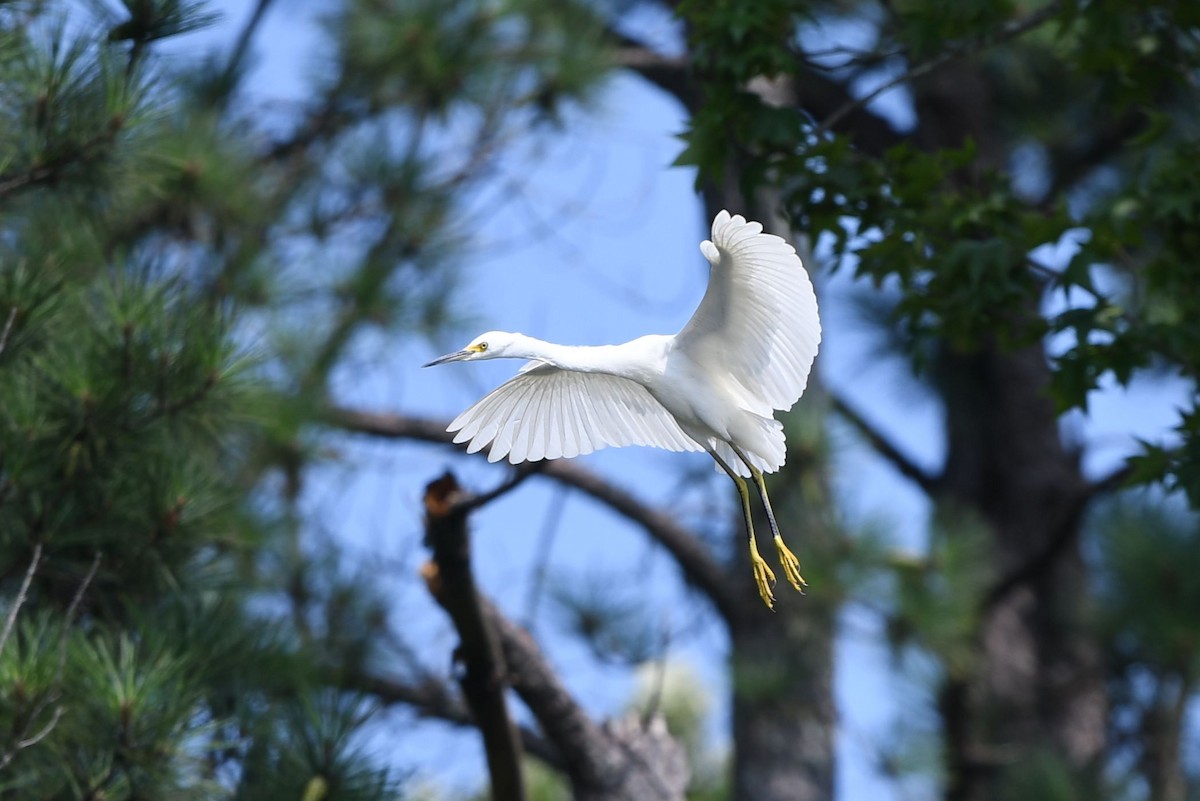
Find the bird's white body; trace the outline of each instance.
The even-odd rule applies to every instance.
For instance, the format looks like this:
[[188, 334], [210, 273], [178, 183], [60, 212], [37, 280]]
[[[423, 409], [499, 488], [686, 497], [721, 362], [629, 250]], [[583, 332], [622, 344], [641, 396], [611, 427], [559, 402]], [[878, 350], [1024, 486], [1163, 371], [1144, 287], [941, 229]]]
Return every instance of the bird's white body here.
[[[513, 333], [492, 331], [477, 337], [464, 349], [429, 363], [498, 358], [523, 358], [530, 362], [514, 377], [458, 416], [447, 429], [473, 453], [487, 447], [490, 462], [507, 457], [511, 463], [578, 456], [604, 447], [640, 444], [680, 451], [707, 451], [738, 482], [748, 527], [751, 523], [743, 476], [753, 476], [759, 487], [789, 579], [798, 589], [802, 584], [793, 555], [781, 544], [761, 475], [779, 469], [787, 455], [782, 425], [772, 417], [775, 411], [789, 409], [803, 394], [822, 334], [813, 287], [793, 247], [781, 238], [764, 233], [761, 225], [723, 211], [713, 220], [712, 239], [700, 245], [711, 266], [709, 286], [696, 312], [678, 335], [646, 335], [620, 345], [564, 346]], [[751, 532], [752, 556], [762, 598], [771, 604], [767, 578], [773, 579], [754, 546]]]
[[713, 238], [700, 247], [712, 266], [708, 290], [692, 318], [678, 335], [648, 335], [617, 346], [564, 346], [508, 332], [489, 332], [476, 338], [466, 349], [438, 360], [518, 358], [532, 362], [521, 373], [460, 415], [448, 428], [473, 452], [489, 446], [489, 460], [507, 458], [511, 463], [578, 456], [608, 446], [643, 444], [675, 450], [705, 450], [715, 454], [741, 476], [751, 475], [751, 468], [772, 473], [785, 462], [785, 445], [781, 425], [773, 419], [774, 410], [790, 408], [802, 394], [820, 341], [820, 324], [813, 287], [793, 247], [780, 238], [763, 232], [761, 225], [722, 212], [713, 223]]
[[[673, 450], [717, 450], [731, 466], [742, 464], [726, 443], [735, 442], [760, 470], [773, 473], [785, 462], [785, 444], [780, 422], [756, 413], [736, 382], [716, 380], [676, 345], [676, 336], [650, 334], [619, 345], [591, 346], [565, 346], [518, 334], [510, 334], [504, 355], [531, 360], [522, 373], [548, 374], [551, 370], [613, 378], [638, 385], [665, 410], [683, 437], [678, 437], [669, 422], [633, 403], [625, 403], [624, 413], [644, 421], [650, 418], [655, 426], [666, 429], [663, 442], [644, 442]], [[450, 427], [461, 432], [455, 441], [501, 445], [488, 455], [494, 462], [507, 456], [513, 463], [574, 456], [609, 446], [625, 444], [602, 435], [560, 442], [549, 436], [518, 439], [514, 436], [524, 418], [514, 415], [507, 422], [514, 435], [510, 445], [503, 426], [498, 427], [495, 436], [489, 438], [490, 427], [470, 428], [470, 410]], [[600, 408], [580, 410], [594, 418], [600, 415]], [[626, 387], [640, 402], [636, 387]], [[583, 421], [571, 421], [581, 430]]]

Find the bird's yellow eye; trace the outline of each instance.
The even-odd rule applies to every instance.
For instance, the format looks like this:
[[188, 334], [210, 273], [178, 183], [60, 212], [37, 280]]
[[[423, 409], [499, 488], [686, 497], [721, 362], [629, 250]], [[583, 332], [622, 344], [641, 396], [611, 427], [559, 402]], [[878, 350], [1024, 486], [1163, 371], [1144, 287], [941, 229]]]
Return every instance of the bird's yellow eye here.
[[488, 348], [488, 344], [486, 342], [482, 342], [477, 345], [477, 352], [486, 352]]

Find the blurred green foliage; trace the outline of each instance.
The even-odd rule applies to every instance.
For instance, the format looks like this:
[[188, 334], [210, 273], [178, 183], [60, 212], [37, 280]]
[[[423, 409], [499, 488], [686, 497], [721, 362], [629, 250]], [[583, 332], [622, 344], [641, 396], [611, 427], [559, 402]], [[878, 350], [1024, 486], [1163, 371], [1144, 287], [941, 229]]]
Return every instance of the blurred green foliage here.
[[455, 206], [517, 133], [555, 120], [560, 104], [585, 100], [604, 66], [604, 52], [586, 35], [596, 18], [580, 4], [349, 1], [330, 10], [324, 26], [326, 63], [308, 100], [270, 121], [244, 85], [249, 57], [243, 45], [196, 60], [162, 46], [217, 19], [204, 4], [174, 0], [69, 3], [50, 1], [0, 5], [0, 267], [0, 737], [0, 796], [7, 798], [381, 799], [401, 797], [403, 776], [363, 749], [363, 730], [379, 709], [340, 685], [377, 655], [388, 620], [371, 579], [347, 575], [342, 557], [311, 545], [297, 504], [307, 465], [326, 457], [318, 436], [333, 375], [366, 331], [431, 332], [447, 324], [462, 231]]
[[[745, 84], [756, 75], [787, 76], [801, 86], [819, 72], [793, 34], [822, 10], [832, 12], [836, 4], [774, 2], [749, 8], [739, 3], [683, 3], [690, 41], [709, 99], [691, 121], [680, 163], [699, 167], [702, 181], [722, 174], [734, 160], [745, 192], [761, 186], [778, 187], [795, 228], [833, 245], [834, 263], [901, 292], [895, 314], [905, 333], [967, 348], [988, 337], [1012, 347], [1061, 333], [1069, 344], [1054, 354], [1054, 396], [1060, 410], [1086, 409], [1088, 395], [1107, 376], [1124, 386], [1141, 370], [1166, 368], [1195, 381], [1200, 369], [1200, 318], [1196, 291], [1197, 202], [1196, 71], [1200, 66], [1200, 7], [1190, 3], [1048, 2], [1022, 4], [1000, 1], [953, 5], [917, 2], [896, 3], [859, 60], [868, 67], [904, 55], [900, 68], [919, 69], [971, 54], [982, 70], [995, 75], [1005, 141], [1035, 143], [1047, 159], [1045, 189], [1033, 199], [1010, 178], [1008, 157], [977, 141], [900, 142], [870, 154], [792, 109], [767, 103]], [[1147, 445], [1134, 477], [1180, 489], [1200, 507], [1200, 449], [1194, 403], [1175, 430], [1179, 446]], [[1090, 154], [1104, 151], [1113, 172], [1102, 185], [1078, 185]], [[1039, 247], [1067, 245], [1076, 250], [1066, 264], [1047, 267], [1034, 256]], [[1044, 316], [1038, 304], [1048, 288], [1064, 308]]]

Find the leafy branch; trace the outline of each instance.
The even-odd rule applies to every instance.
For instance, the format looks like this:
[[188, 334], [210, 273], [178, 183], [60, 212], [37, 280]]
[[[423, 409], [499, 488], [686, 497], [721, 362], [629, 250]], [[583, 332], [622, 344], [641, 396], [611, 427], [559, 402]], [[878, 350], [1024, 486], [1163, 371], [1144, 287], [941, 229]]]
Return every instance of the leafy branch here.
[[931, 58], [914, 66], [892, 79], [885, 82], [863, 96], [847, 102], [824, 118], [814, 131], [819, 138], [825, 136], [846, 116], [865, 107], [880, 96], [902, 84], [911, 82], [928, 74], [953, 61], [965, 56], [977, 53], [982, 49], [1014, 39], [1041, 25], [1058, 14], [1061, 9], [1061, 0], [1053, 0], [1020, 20], [1011, 21], [992, 34], [968, 39], [950, 46]]

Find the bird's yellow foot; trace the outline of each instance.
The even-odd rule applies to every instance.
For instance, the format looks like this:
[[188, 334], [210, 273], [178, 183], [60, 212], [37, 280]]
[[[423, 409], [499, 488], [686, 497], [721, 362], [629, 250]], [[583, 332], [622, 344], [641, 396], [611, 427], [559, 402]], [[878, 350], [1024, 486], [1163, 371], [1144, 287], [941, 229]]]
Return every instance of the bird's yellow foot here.
[[760, 596], [769, 609], [773, 609], [774, 599], [772, 588], [776, 581], [774, 573], [755, 547], [751, 546], [751, 559], [754, 576]]
[[807, 583], [799, 572], [799, 560], [786, 545], [780, 536], [776, 535], [774, 541], [785, 575], [790, 584], [798, 591], [803, 593], [803, 588]]

